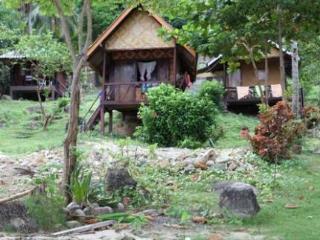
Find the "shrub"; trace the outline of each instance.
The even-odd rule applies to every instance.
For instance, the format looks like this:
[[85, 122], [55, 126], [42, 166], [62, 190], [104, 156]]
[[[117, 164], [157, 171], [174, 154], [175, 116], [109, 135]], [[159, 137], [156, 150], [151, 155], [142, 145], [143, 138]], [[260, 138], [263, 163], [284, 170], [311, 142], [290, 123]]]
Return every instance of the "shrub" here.
[[318, 107], [314, 106], [308, 106], [304, 108], [303, 113], [305, 121], [306, 126], [309, 130], [310, 129], [320, 124], [320, 109]]
[[160, 86], [149, 90], [148, 95], [148, 104], [141, 107], [139, 111], [139, 116], [142, 121], [142, 126], [137, 129], [136, 136], [149, 143], [157, 143], [163, 146], [177, 146], [186, 139], [192, 139], [193, 141], [202, 143], [209, 139], [210, 137], [215, 135], [213, 126], [216, 126], [215, 115], [217, 112], [216, 107], [212, 101], [210, 101], [205, 97], [194, 96], [174, 88], [173, 86], [161, 84]]
[[221, 104], [221, 99], [224, 92], [225, 91], [222, 85], [222, 84], [217, 81], [206, 81], [201, 84], [200, 92], [199, 90], [198, 96], [201, 98], [206, 98], [214, 102], [216, 106], [220, 106]]
[[25, 201], [28, 212], [30, 215], [36, 222], [39, 227], [44, 230], [51, 230], [57, 227], [57, 225], [65, 224], [65, 215], [63, 210], [64, 204], [64, 200], [62, 192], [58, 189], [58, 183], [60, 167], [52, 164], [44, 166], [35, 176], [34, 181], [35, 185], [40, 186], [40, 190], [28, 198]]
[[263, 112], [259, 114], [260, 123], [255, 130], [255, 135], [250, 138], [251, 144], [254, 150], [257, 154], [271, 162], [274, 162], [278, 159], [290, 158], [290, 149], [293, 143], [298, 140], [301, 136], [303, 132], [304, 128], [304, 123], [293, 120], [293, 114], [290, 108], [285, 102], [281, 101], [274, 106]]

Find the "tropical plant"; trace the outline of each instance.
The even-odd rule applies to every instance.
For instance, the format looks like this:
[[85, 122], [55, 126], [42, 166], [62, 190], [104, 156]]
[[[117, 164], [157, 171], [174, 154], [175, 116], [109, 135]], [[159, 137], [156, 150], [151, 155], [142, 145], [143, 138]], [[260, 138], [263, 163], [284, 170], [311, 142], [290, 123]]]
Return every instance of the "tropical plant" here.
[[72, 173], [71, 178], [70, 186], [70, 190], [72, 194], [73, 201], [81, 205], [85, 205], [87, 204], [89, 195], [91, 190], [91, 186], [92, 172], [90, 171], [85, 170], [83, 165], [79, 164], [78, 164]]

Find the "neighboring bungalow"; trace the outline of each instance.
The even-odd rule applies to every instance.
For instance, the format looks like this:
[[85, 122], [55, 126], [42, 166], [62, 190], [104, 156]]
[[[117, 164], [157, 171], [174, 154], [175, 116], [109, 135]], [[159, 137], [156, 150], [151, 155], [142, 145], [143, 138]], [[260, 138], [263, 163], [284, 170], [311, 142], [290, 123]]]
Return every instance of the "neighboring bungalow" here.
[[176, 39], [165, 40], [159, 36], [158, 30], [162, 28], [171, 29], [171, 26], [162, 18], [140, 7], [126, 9], [95, 41], [90, 47], [88, 51], [88, 61], [91, 67], [102, 76], [103, 82], [103, 86], [100, 95], [100, 104], [86, 124], [86, 129], [92, 129], [97, 122], [100, 121], [100, 130], [104, 134], [104, 116], [107, 111], [109, 114], [109, 132], [112, 132], [112, 111], [115, 110], [122, 112], [124, 121], [127, 118], [136, 118], [138, 109], [141, 103], [146, 103], [146, 97], [145, 95], [149, 88], [155, 87], [161, 83], [168, 83], [180, 88], [184, 89], [194, 81], [196, 76], [196, 54], [194, 50], [186, 46], [182, 46], [176, 43]]
[[[258, 85], [262, 86], [264, 93], [268, 95], [269, 104], [273, 104], [282, 99], [284, 91], [281, 87], [280, 76], [279, 49], [273, 48], [268, 56], [268, 68], [269, 76], [267, 81], [268, 83], [267, 89], [264, 89], [266, 73], [265, 70], [265, 60], [263, 59], [257, 62], [259, 80], [256, 79], [252, 64], [244, 60], [240, 60], [240, 67], [234, 72], [228, 75], [227, 68], [227, 63], [221, 63], [222, 55], [214, 58], [209, 61], [206, 66], [198, 71], [197, 79], [216, 80], [222, 83], [226, 90], [224, 102], [225, 104], [225, 108], [235, 109], [236, 108], [251, 106], [256, 106], [257, 103], [260, 103], [260, 93]], [[285, 52], [285, 71], [287, 76], [291, 76], [291, 57], [289, 53]]]
[[49, 91], [49, 96], [53, 99], [63, 96], [67, 88], [67, 78], [65, 73], [61, 72], [57, 72], [54, 78], [50, 79], [44, 79], [40, 82], [36, 81], [32, 75], [32, 60], [28, 61], [26, 57], [14, 51], [13, 51], [0, 55], [0, 61], [9, 66], [10, 68], [10, 75], [8, 80], [10, 85], [9, 92], [5, 93], [10, 95], [13, 100], [14, 99], [24, 98], [25, 99], [37, 100], [37, 90], [40, 86], [41, 92]]

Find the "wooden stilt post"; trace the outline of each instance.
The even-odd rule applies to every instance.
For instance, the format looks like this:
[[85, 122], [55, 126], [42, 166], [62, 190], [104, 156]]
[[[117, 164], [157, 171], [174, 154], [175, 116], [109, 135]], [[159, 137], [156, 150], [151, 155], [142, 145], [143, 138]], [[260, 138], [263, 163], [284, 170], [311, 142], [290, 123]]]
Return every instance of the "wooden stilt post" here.
[[223, 71], [224, 73], [223, 78], [224, 84], [224, 88], [226, 91], [223, 95], [223, 104], [224, 112], [227, 112], [228, 106], [227, 99], [228, 101], [228, 93], [227, 91], [229, 90], [226, 90], [228, 86], [227, 81], [227, 76], [228, 78], [227, 74], [226, 65], [224, 62], [223, 67]]
[[112, 134], [113, 126], [113, 113], [111, 109], [109, 112], [109, 133]]
[[105, 132], [105, 123], [104, 119], [105, 111], [105, 90], [106, 66], [106, 54], [104, 50], [103, 57], [103, 72], [102, 70], [103, 84], [100, 99], [100, 131], [103, 136]]
[[173, 55], [174, 53], [173, 60], [173, 71], [174, 77], [173, 75], [174, 86], [176, 87], [177, 82], [176, 84], [177, 67], [177, 52], [176, 43], [174, 48]]

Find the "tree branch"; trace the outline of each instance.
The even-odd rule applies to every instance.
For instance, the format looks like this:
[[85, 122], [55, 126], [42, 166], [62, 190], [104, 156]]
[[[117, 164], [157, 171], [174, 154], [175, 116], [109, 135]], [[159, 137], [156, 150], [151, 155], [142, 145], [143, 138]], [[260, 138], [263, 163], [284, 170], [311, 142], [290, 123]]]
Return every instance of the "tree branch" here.
[[85, 0], [85, 2], [84, 4], [86, 7], [87, 25], [87, 32], [86, 41], [83, 48], [82, 52], [86, 52], [92, 40], [92, 17], [91, 8], [91, 4], [90, 0]]
[[76, 56], [74, 48], [72, 44], [71, 36], [69, 28], [67, 24], [66, 16], [65, 15], [62, 7], [61, 0], [53, 0], [54, 4], [56, 8], [61, 21], [61, 24], [63, 32], [66, 42], [68, 48], [70, 52], [73, 62], [74, 63], [76, 63]]

